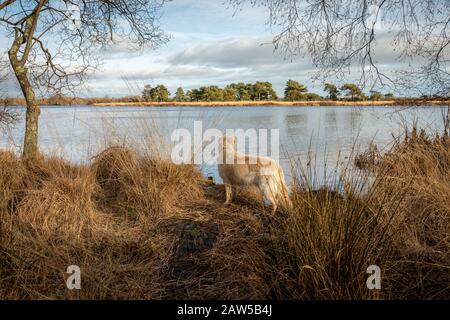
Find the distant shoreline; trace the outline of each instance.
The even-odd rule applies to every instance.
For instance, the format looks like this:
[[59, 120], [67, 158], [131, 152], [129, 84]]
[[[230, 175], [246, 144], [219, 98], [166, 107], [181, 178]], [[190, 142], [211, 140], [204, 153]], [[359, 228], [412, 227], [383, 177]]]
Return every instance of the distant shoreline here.
[[[44, 99], [40, 99], [36, 102], [41, 106], [80, 106], [84, 105], [88, 106], [111, 107], [120, 107], [124, 106], [147, 107], [175, 106], [194, 107], [234, 107], [257, 106], [353, 106], [357, 107], [374, 106], [427, 106], [450, 105], [450, 100], [417, 98], [397, 98], [386, 100], [368, 100], [360, 101], [338, 100], [318, 100], [286, 101], [279, 100], [257, 101], [187, 101], [183, 102], [175, 101], [160, 102], [152, 101], [126, 101], [127, 98], [114, 98], [109, 99], [95, 98], [67, 98], [62, 100]], [[18, 98], [0, 99], [0, 105], [9, 106], [25, 106], [25, 100]], [[119, 99], [122, 101], [114, 100]]]
[[116, 107], [125, 106], [182, 106], [191, 107], [202, 106], [206, 107], [241, 106], [382, 106], [405, 105], [446, 105], [450, 104], [450, 101], [440, 100], [403, 99], [395, 99], [391, 100], [369, 101], [339, 101], [329, 100], [307, 101], [214, 101], [208, 102], [204, 101], [200, 102], [179, 102], [175, 101], [167, 102], [100, 102], [90, 104], [93, 106], [118, 106]]

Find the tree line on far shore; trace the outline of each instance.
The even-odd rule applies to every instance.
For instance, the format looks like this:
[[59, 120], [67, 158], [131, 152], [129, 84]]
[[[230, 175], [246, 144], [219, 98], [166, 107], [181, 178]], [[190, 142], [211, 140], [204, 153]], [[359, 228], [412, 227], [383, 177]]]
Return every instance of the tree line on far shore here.
[[[165, 85], [159, 84], [155, 86], [145, 85], [142, 94], [142, 100], [150, 102], [167, 102], [171, 101], [182, 102], [201, 102], [224, 101], [269, 101], [280, 100], [270, 82], [264, 82], [258, 81], [254, 83], [232, 83], [222, 88], [215, 85], [207, 86], [203, 86], [199, 88], [185, 91], [180, 85], [177, 89], [173, 96]], [[326, 97], [308, 91], [307, 87], [294, 80], [288, 80], [285, 86], [283, 100], [288, 101], [315, 101], [324, 99], [357, 101], [390, 99], [394, 97], [392, 93], [382, 94], [381, 92], [372, 90], [367, 96], [358, 85], [351, 83], [345, 83], [339, 87], [335, 84], [329, 83], [324, 83], [324, 91], [328, 93]]]

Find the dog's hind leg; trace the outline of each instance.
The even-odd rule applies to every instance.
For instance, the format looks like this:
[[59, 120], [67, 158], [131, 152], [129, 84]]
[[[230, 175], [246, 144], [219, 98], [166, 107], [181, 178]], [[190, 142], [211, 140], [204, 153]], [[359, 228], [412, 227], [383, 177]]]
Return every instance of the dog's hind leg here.
[[225, 197], [226, 199], [224, 203], [226, 204], [230, 204], [232, 199], [232, 186], [228, 184], [225, 183], [224, 185], [225, 187]]

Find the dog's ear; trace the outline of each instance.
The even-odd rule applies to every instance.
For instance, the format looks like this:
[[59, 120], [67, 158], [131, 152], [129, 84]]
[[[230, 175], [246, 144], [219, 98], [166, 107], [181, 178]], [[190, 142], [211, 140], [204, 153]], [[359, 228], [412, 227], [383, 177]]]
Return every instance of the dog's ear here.
[[228, 143], [227, 137], [225, 134], [220, 140], [223, 147], [226, 147]]

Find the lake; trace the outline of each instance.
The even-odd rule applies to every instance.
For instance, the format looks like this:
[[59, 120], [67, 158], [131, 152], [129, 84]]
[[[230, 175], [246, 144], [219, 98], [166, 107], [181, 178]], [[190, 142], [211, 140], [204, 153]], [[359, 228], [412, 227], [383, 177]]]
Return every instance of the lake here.
[[[397, 107], [307, 106], [296, 107], [268, 106], [246, 107], [137, 107], [43, 106], [41, 112], [39, 141], [41, 149], [46, 153], [59, 155], [74, 162], [87, 162], [98, 150], [111, 143], [127, 145], [131, 143], [141, 144], [152, 139], [169, 141], [172, 131], [177, 128], [186, 128], [192, 132], [194, 121], [202, 121], [203, 131], [209, 128], [226, 129], [279, 129], [280, 162], [288, 173], [291, 162], [286, 158], [297, 158], [305, 165], [311, 156], [316, 159], [314, 165], [320, 170], [327, 163], [333, 167], [338, 158], [345, 162], [354, 146], [363, 150], [372, 139], [380, 149], [387, 148], [393, 140], [393, 135], [397, 136], [403, 134], [405, 125], [411, 125], [416, 122], [418, 126], [431, 132], [442, 128], [442, 113], [447, 107], [434, 106], [413, 108]], [[23, 119], [11, 130], [1, 133], [0, 147], [19, 150], [23, 137], [23, 127], [24, 123]], [[220, 181], [215, 166], [203, 165], [202, 172]], [[17, 111], [23, 114], [24, 109], [17, 107]], [[159, 135], [155, 139], [155, 131]], [[156, 142], [157, 146], [164, 143]]]

